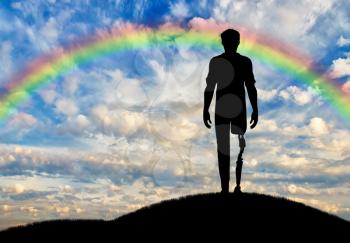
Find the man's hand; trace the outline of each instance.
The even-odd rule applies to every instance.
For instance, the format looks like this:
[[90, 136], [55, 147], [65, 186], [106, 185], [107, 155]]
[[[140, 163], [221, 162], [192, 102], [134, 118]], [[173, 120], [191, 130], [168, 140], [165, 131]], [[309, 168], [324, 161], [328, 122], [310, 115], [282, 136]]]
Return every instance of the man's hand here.
[[210, 119], [210, 114], [208, 110], [204, 110], [203, 113], [203, 120], [205, 125], [209, 130], [211, 127], [211, 125], [212, 123]]
[[257, 125], [258, 121], [258, 111], [253, 111], [251, 117], [250, 124], [251, 124], [250, 128], [252, 129]]

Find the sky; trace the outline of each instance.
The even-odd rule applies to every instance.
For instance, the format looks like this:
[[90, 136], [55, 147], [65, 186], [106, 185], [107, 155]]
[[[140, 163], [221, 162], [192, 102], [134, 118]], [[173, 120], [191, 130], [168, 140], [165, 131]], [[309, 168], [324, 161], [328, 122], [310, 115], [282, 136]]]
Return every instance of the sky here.
[[[220, 191], [220, 185], [217, 161], [215, 131], [207, 129], [202, 122], [203, 94], [210, 58], [220, 53], [211, 50], [172, 45], [150, 49], [144, 48], [126, 52], [113, 53], [76, 66], [35, 91], [0, 124], [0, 229], [39, 220], [71, 218], [96, 218], [111, 219], [158, 201], [193, 194]], [[4, 87], [17, 74], [22, 72], [33, 61], [56, 50], [100, 32], [131, 26], [156, 29], [165, 24], [173, 23], [188, 29], [199, 23], [244, 27], [247, 32], [263, 34], [288, 45], [311, 57], [314, 63], [322, 67], [323, 73], [330, 73], [345, 94], [350, 94], [350, 3], [346, 0], [257, 0], [247, 1], [223, 0], [219, 1], [201, 0], [194, 1], [176, 0], [172, 1], [128, 0], [101, 1], [85, 0], [44, 0], [9, 1], [2, 0], [0, 6], [0, 87]], [[278, 69], [252, 58], [258, 92], [259, 120], [256, 128], [247, 130], [242, 181], [242, 190], [286, 197], [312, 206], [350, 220], [350, 123], [312, 87], [302, 83]], [[234, 185], [234, 160], [239, 150], [237, 137], [231, 135], [231, 189]], [[247, 101], [248, 117], [252, 109]], [[213, 117], [214, 106], [212, 102], [211, 113]]]

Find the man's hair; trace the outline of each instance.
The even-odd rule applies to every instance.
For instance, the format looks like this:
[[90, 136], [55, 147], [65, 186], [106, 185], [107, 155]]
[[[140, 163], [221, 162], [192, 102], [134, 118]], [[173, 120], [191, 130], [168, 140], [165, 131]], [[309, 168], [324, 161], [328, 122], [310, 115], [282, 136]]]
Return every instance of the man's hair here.
[[221, 34], [221, 38], [224, 42], [225, 39], [226, 41], [229, 40], [234, 42], [238, 44], [240, 41], [240, 33], [237, 31], [233, 29], [228, 29], [224, 31]]

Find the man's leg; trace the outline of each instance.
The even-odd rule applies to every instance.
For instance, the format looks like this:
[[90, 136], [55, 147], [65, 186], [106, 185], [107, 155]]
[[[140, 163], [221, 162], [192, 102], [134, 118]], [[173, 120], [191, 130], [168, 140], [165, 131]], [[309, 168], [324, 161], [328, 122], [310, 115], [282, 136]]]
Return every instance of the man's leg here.
[[222, 192], [227, 193], [229, 192], [230, 169], [230, 125], [228, 122], [227, 124], [223, 123], [224, 124], [216, 124], [215, 126], [217, 141], [218, 162], [220, 178], [221, 180], [221, 184]]
[[236, 185], [235, 192], [241, 192], [240, 188], [241, 176], [243, 163], [243, 159], [242, 156], [244, 151], [245, 145], [245, 140], [243, 135], [238, 135], [240, 151], [237, 159], [236, 166]]

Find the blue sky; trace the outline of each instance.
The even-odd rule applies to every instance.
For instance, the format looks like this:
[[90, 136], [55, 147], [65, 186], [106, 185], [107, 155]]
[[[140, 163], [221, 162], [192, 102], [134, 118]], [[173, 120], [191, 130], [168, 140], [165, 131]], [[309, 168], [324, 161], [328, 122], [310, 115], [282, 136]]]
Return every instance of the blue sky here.
[[[164, 47], [156, 50], [138, 50], [127, 53], [116, 53], [75, 68], [32, 95], [29, 100], [19, 107], [0, 128], [0, 228], [38, 220], [60, 218], [101, 218], [110, 219], [157, 201], [189, 194], [218, 191], [219, 187], [214, 129], [207, 130], [202, 122], [203, 91], [210, 58], [219, 53], [182, 47]], [[345, 0], [293, 1], [262, 0], [244, 1], [225, 0], [173, 1], [112, 1], [29, 0], [25, 1], [0, 1], [0, 86], [4, 85], [34, 59], [81, 38], [87, 37], [98, 31], [134, 24], [155, 28], [167, 22], [178, 23], [187, 28], [197, 21], [244, 26], [248, 31], [263, 33], [297, 48], [334, 75], [342, 85], [344, 92], [350, 93], [350, 22], [349, 3]], [[278, 70], [252, 59], [259, 99], [259, 123], [255, 129], [246, 131], [247, 147], [244, 155], [243, 190], [284, 196], [350, 219], [350, 125], [311, 87], [304, 86]], [[236, 156], [238, 149], [237, 137], [231, 136], [232, 158]]]

